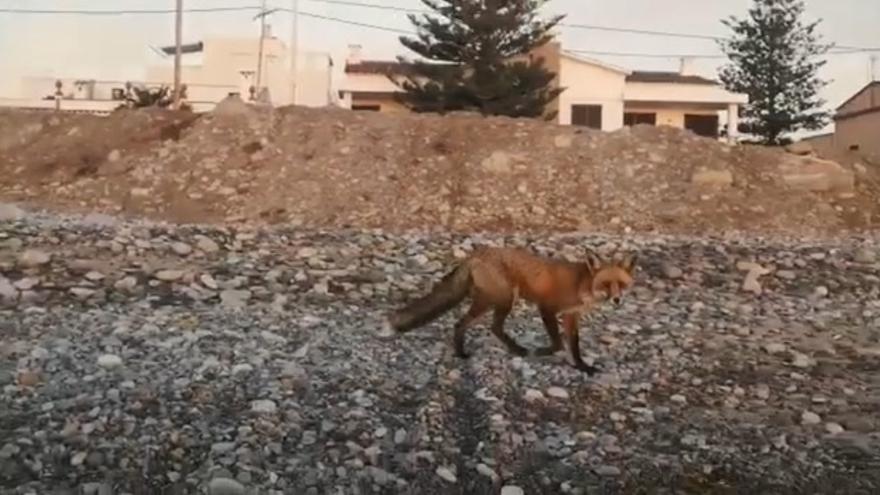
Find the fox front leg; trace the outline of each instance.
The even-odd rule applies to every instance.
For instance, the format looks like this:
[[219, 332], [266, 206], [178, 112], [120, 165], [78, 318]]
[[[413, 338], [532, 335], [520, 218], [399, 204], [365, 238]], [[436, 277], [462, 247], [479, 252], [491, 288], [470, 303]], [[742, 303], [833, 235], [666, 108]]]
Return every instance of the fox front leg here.
[[579, 344], [579, 338], [578, 321], [580, 314], [571, 312], [563, 315], [563, 323], [568, 342], [568, 346], [574, 363], [575, 368], [588, 374], [593, 375], [599, 371], [599, 367], [588, 365], [583, 362], [581, 355]]

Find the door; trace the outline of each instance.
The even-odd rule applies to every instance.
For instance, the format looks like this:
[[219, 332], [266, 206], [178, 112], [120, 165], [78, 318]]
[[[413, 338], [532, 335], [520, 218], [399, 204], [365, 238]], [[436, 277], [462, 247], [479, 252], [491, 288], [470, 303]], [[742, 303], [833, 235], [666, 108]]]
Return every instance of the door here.
[[571, 125], [584, 126], [595, 129], [602, 129], [602, 105], [571, 105]]
[[705, 115], [685, 114], [684, 123], [685, 128], [700, 136], [718, 138], [719, 120], [718, 115]]

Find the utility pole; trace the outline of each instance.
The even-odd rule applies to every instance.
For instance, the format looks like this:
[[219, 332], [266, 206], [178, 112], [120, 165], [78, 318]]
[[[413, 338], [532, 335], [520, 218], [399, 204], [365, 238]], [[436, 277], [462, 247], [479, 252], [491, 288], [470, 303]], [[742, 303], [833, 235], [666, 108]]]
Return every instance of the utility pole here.
[[291, 102], [292, 106], [296, 104], [298, 73], [298, 21], [299, 17], [298, 12], [298, 0], [292, 0], [292, 28], [290, 48], [291, 55], [291, 59], [290, 63], [291, 71], [292, 97]]
[[876, 69], [876, 64], [878, 59], [878, 55], [874, 54], [870, 56], [869, 67], [869, 82], [873, 82], [877, 80]]
[[181, 90], [181, 67], [182, 45], [182, 24], [183, 0], [176, 0], [175, 36], [175, 48], [174, 71], [174, 94], [173, 107], [175, 110], [180, 108]]
[[266, 0], [262, 0], [260, 13], [261, 23], [258, 57], [258, 61], [256, 77], [256, 94], [259, 95], [261, 88], [262, 75], [264, 46], [266, 27], [266, 18], [267, 14], [266, 9]]

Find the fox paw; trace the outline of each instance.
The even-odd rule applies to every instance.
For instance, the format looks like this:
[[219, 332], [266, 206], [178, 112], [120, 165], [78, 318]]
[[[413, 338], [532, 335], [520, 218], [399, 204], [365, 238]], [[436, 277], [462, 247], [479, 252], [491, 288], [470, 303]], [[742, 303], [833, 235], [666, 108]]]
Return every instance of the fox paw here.
[[377, 336], [381, 338], [388, 338], [395, 337], [396, 333], [389, 319], [384, 318], [381, 325], [377, 332]]
[[601, 367], [593, 365], [588, 365], [582, 362], [576, 364], [575, 368], [591, 376], [600, 372], [601, 371]]

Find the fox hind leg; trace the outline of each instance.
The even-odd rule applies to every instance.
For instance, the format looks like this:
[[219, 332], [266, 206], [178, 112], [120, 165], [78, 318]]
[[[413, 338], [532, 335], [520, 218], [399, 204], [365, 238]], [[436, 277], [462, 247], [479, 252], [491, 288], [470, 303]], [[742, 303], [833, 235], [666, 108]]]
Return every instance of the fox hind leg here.
[[471, 355], [464, 351], [465, 333], [468, 327], [477, 319], [481, 316], [489, 309], [489, 305], [484, 301], [475, 298], [466, 314], [461, 317], [454, 326], [454, 331], [453, 344], [455, 356], [466, 360]]
[[539, 308], [542, 321], [546, 331], [550, 339], [550, 346], [538, 348], [534, 352], [534, 356], [550, 356], [563, 349], [563, 341], [559, 331], [559, 325], [555, 312], [543, 307]]
[[510, 353], [519, 356], [528, 356], [528, 350], [519, 344], [505, 332], [503, 326], [506, 319], [512, 309], [512, 301], [502, 306], [496, 306], [491, 330], [496, 337], [505, 345]]

